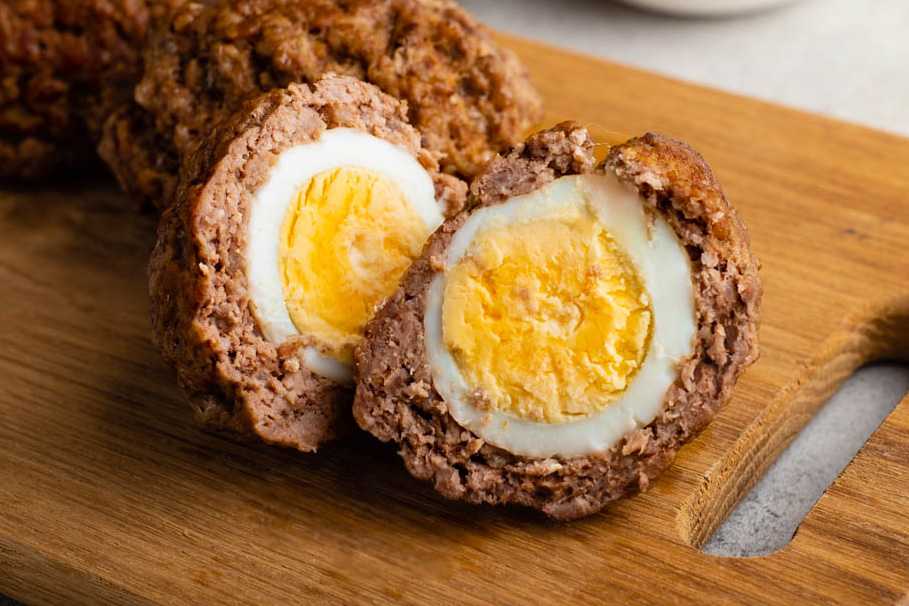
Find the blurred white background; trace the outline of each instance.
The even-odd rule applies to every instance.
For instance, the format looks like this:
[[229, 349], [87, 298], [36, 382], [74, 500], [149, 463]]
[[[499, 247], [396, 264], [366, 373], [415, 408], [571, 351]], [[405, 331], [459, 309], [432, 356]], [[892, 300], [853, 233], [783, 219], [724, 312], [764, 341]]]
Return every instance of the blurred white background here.
[[680, 78], [903, 134], [909, 135], [909, 28], [909, 0], [809, 0], [762, 13], [728, 18], [703, 19], [671, 17], [642, 11], [606, 0], [462, 0], [462, 4], [485, 22], [497, 29]]

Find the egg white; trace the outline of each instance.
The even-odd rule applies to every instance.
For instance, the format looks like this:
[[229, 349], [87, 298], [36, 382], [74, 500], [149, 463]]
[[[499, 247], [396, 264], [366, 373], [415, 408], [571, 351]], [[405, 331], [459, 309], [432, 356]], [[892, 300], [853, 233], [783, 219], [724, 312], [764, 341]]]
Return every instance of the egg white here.
[[[325, 131], [317, 141], [292, 147], [282, 152], [272, 169], [267, 181], [256, 193], [249, 212], [245, 255], [247, 280], [252, 307], [260, 328], [267, 340], [277, 345], [300, 335], [288, 312], [279, 265], [281, 229], [289, 207], [300, 188], [319, 173], [338, 168], [358, 168], [375, 172], [395, 183], [413, 209], [424, 222], [431, 233], [443, 222], [443, 216], [436, 200], [433, 181], [425, 169], [407, 150], [367, 133], [349, 128], [335, 128]], [[315, 373], [335, 381], [348, 382], [352, 381], [352, 370], [348, 365], [321, 353], [316, 347], [306, 346], [303, 353], [303, 363]]]
[[623, 394], [604, 409], [580, 420], [557, 424], [530, 421], [506, 412], [481, 410], [472, 405], [468, 387], [455, 360], [444, 344], [442, 330], [442, 312], [446, 275], [444, 271], [433, 278], [428, 292], [424, 320], [426, 350], [435, 388], [445, 401], [453, 419], [489, 443], [518, 455], [539, 458], [554, 456], [576, 457], [608, 450], [627, 433], [651, 422], [659, 412], [666, 392], [677, 377], [678, 363], [692, 354], [696, 329], [691, 266], [688, 256], [673, 230], [662, 217], [647, 215], [637, 192], [621, 184], [613, 174], [562, 177], [534, 192], [513, 198], [499, 205], [476, 210], [454, 236], [445, 258], [445, 271], [458, 263], [479, 231], [501, 228], [511, 224], [558, 215], [573, 206], [593, 209], [594, 215], [624, 251], [636, 269], [651, 299], [653, 322], [650, 345], [642, 365]]

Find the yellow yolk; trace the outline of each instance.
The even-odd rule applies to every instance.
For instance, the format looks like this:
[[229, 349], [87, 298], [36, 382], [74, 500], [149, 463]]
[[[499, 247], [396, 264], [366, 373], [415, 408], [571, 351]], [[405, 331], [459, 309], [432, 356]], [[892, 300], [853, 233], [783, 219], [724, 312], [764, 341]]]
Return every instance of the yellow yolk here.
[[481, 231], [475, 236], [462, 259], [447, 273], [442, 308], [442, 338], [464, 377], [475, 406], [485, 410], [496, 410], [537, 422], [558, 423], [579, 419], [601, 410], [621, 395], [643, 362], [651, 329], [651, 302], [636, 271], [614, 240], [588, 210], [572, 209], [558, 215]]
[[289, 206], [281, 231], [279, 261], [285, 299], [290, 318], [301, 334], [312, 338], [329, 355], [345, 363], [351, 362], [353, 348], [362, 338], [363, 328], [378, 303], [394, 291], [402, 274], [419, 253], [430, 231], [393, 182], [372, 171], [352, 168], [338, 168], [317, 174], [301, 188]]

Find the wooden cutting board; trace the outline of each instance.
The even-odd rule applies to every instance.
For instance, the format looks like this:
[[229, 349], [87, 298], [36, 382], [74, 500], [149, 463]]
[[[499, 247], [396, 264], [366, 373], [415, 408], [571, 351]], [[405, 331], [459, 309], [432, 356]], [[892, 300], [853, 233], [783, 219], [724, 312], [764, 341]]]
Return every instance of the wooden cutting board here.
[[0, 591], [30, 603], [400, 603], [423, 604], [654, 602], [816, 603], [823, 601], [908, 604], [909, 593], [909, 404], [904, 400], [810, 513], [788, 548], [764, 558], [716, 559], [697, 550], [732, 507], [840, 382], [860, 364], [883, 357], [909, 357], [909, 140], [678, 82], [514, 39], [505, 40], [524, 57], [548, 103], [548, 123], [572, 117], [602, 130], [639, 134], [650, 128], [686, 139], [705, 154], [749, 226], [766, 285], [761, 361], [745, 374], [733, 400], [699, 439], [683, 449], [675, 464], [648, 492], [581, 522], [557, 525], [529, 512], [474, 507], [445, 501], [407, 475], [392, 449], [361, 436], [312, 456], [236, 442], [196, 430], [176, 386], [148, 339], [145, 263], [152, 242], [153, 220], [133, 214], [129, 203], [108, 184], [2, 192], [0, 202]]

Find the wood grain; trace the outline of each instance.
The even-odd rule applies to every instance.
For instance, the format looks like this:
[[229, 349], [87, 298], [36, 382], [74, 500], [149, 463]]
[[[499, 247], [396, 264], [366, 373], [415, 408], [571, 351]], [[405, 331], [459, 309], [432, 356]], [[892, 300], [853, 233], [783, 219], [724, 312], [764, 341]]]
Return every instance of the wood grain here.
[[745, 375], [732, 402], [650, 491], [579, 523], [556, 525], [528, 512], [476, 508], [444, 501], [408, 476], [391, 450], [360, 436], [311, 456], [243, 444], [195, 430], [170, 373], [160, 361], [148, 337], [145, 266], [154, 226], [108, 185], [0, 193], [0, 591], [31, 603], [501, 603], [580, 602], [905, 603], [909, 589], [909, 404], [904, 399], [808, 516], [788, 548], [764, 558], [724, 559], [703, 555], [697, 548], [846, 375], [865, 362], [883, 357], [909, 358], [909, 140], [514, 40], [506, 40], [526, 60], [549, 106], [548, 123], [572, 117], [605, 132], [663, 131], [687, 140], [705, 154], [749, 225], [766, 286], [762, 360]]

